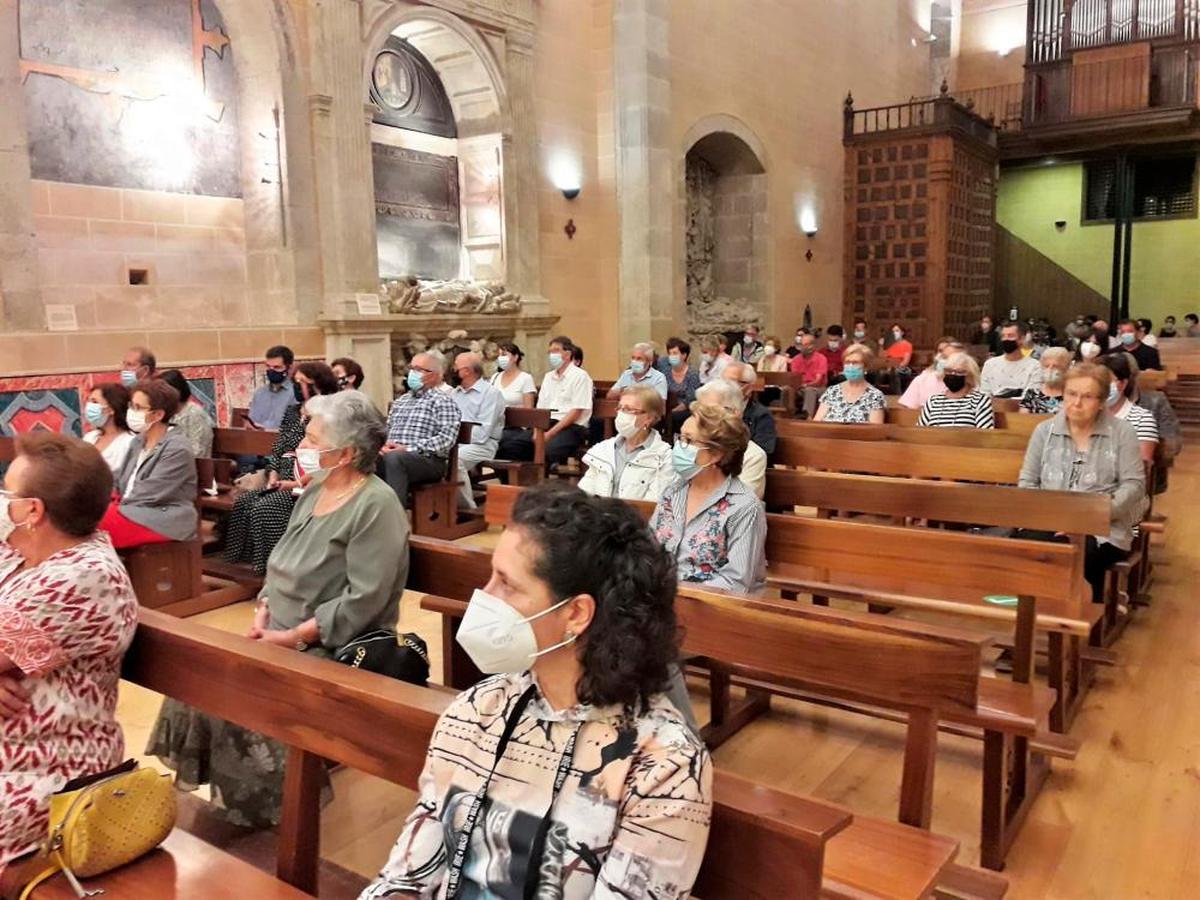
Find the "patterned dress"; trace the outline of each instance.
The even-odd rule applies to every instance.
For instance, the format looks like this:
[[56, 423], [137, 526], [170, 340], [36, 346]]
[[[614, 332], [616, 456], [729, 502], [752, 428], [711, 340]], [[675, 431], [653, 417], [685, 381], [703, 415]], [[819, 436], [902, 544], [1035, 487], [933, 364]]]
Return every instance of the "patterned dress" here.
[[[678, 899], [688, 897], [705, 851], [711, 813], [711, 761], [702, 741], [689, 731], [665, 696], [653, 697], [648, 711], [636, 718], [617, 707], [577, 706], [557, 712], [536, 693], [519, 720], [486, 791], [487, 801], [469, 840], [459, 896], [465, 898], [520, 898], [525, 888], [531, 849], [542, 817], [550, 810], [550, 823], [538, 867], [536, 897], [570, 900], [598, 897]], [[535, 680], [531, 673], [493, 676], [462, 693], [437, 722], [420, 782], [420, 795], [378, 879], [362, 893], [360, 900], [379, 900], [407, 890], [423, 897], [445, 898], [449, 859], [475, 793], [489, 774], [508, 715]], [[560, 792], [554, 796], [553, 784], [563, 759], [568, 767]]]
[[124, 749], [122, 729], [115, 719], [120, 663], [136, 629], [137, 603], [129, 578], [106, 533], [98, 532], [81, 543], [57, 553], [36, 566], [22, 569], [22, 557], [8, 544], [0, 541], [0, 655], [10, 659], [23, 679], [31, 692], [29, 709], [15, 718], [0, 719], [0, 867], [35, 848], [47, 838], [49, 797], [71, 779], [104, 771], [121, 763]]
[[820, 396], [819, 404], [827, 406], [827, 413], [823, 421], [830, 423], [853, 424], [868, 424], [871, 411], [886, 409], [886, 400], [881, 391], [870, 384], [855, 402], [849, 402], [844, 395], [845, 381], [830, 387]]
[[[226, 526], [224, 554], [227, 561], [252, 563], [255, 571], [265, 575], [270, 554], [286, 530], [296, 499], [290, 491], [273, 489], [243, 492], [237, 498]], [[287, 408], [271, 453], [266, 459], [266, 470], [276, 472], [281, 480], [295, 480], [295, 451], [304, 436], [307, 419], [301, 417], [299, 405], [292, 405]]]

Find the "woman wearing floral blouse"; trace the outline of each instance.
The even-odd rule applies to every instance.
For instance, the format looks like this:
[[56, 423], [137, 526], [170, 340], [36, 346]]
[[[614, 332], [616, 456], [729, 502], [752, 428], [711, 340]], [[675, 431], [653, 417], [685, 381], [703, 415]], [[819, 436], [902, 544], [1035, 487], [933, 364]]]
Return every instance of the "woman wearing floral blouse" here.
[[575, 489], [549, 485], [524, 491], [494, 553], [490, 583], [472, 597], [457, 638], [480, 670], [496, 674], [458, 696], [437, 723], [420, 783], [420, 795], [378, 879], [363, 892], [361, 900], [395, 897], [551, 897], [575, 900], [597, 897], [687, 898], [704, 854], [711, 812], [711, 763], [707, 751], [664, 695], [677, 653], [674, 568], [668, 555], [654, 542], [637, 512], [620, 500], [590, 497]]

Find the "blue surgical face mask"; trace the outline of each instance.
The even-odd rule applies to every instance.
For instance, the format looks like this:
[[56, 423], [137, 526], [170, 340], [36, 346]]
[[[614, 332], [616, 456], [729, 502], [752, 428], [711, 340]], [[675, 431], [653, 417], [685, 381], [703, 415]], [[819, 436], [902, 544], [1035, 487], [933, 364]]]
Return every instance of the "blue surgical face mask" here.
[[136, 370], [122, 370], [120, 374], [120, 380], [123, 386], [127, 388], [132, 388], [138, 381]]
[[668, 355], [668, 361], [671, 368], [676, 368], [683, 364], [683, 360], [681, 356], [673, 355]]
[[1130, 346], [1136, 342], [1136, 334], [1127, 332], [1121, 334], [1120, 339], [1121, 343], [1126, 346]]
[[640, 375], [644, 373], [645, 369], [645, 363], [639, 360], [630, 361], [630, 371], [635, 375]]
[[1112, 383], [1110, 387], [1107, 401], [1109, 406], [1116, 404], [1120, 396], [1120, 392], [1116, 383]]
[[859, 381], [863, 379], [865, 374], [864, 367], [860, 364], [847, 364], [843, 370], [843, 374], [848, 381]]
[[563, 364], [563, 357], [561, 353], [557, 352], [550, 352], [548, 356], [548, 362], [551, 369], [557, 369]]
[[938, 358], [935, 363], [935, 370], [937, 374], [942, 374], [946, 367], [946, 360], [943, 358]]
[[866, 332], [862, 330], [855, 330], [854, 334], [855, 340], [863, 340], [866, 336]]
[[700, 449], [693, 445], [685, 445], [677, 440], [672, 449], [672, 465], [677, 475], [686, 480], [692, 478], [704, 467], [697, 464], [696, 459]]
[[406, 383], [410, 391], [419, 391], [424, 387], [423, 376], [414, 370], [410, 370], [407, 375]]
[[85, 417], [89, 424], [96, 428], [101, 428], [108, 421], [109, 415], [101, 404], [90, 401], [86, 403], [85, 412]]
[[511, 363], [511, 358], [506, 355], [497, 356], [497, 366], [500, 371], [504, 371], [508, 369]]

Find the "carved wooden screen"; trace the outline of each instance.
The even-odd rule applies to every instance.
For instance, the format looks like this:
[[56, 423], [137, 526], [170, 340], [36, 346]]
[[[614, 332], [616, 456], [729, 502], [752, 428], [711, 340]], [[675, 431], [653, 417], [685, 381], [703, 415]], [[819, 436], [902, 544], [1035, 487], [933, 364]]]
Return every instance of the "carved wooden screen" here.
[[[967, 339], [984, 312], [992, 313], [995, 204], [995, 162], [972, 153], [960, 143], [953, 143], [948, 192], [945, 301], [942, 311], [942, 331]], [[936, 140], [952, 143], [947, 136]]]

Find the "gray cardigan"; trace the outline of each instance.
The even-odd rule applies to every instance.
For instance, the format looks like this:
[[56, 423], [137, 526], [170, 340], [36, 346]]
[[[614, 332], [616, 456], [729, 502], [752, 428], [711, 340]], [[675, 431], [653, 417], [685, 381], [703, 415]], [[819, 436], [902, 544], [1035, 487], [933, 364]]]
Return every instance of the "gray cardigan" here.
[[[187, 436], [171, 429], [155, 446], [139, 467], [139, 459], [145, 448], [145, 436], [137, 435], [116, 478], [117, 489], [121, 496], [119, 511], [130, 520], [173, 540], [190, 540], [196, 536], [198, 516], [196, 508], [197, 485], [195, 461]], [[131, 491], [126, 490], [136, 470], [138, 474]]]
[[1125, 550], [1132, 548], [1132, 528], [1141, 520], [1146, 508], [1145, 473], [1136, 432], [1128, 422], [1103, 412], [1094, 428], [1079, 471], [1076, 485], [1072, 489], [1070, 482], [1076, 451], [1064, 411], [1060, 411], [1053, 418], [1038, 425], [1031, 434], [1019, 480], [1019, 487], [1102, 493], [1112, 497], [1111, 528], [1110, 534], [1095, 536]]

